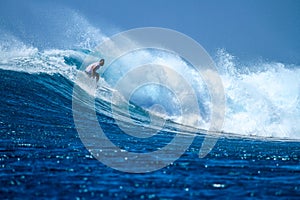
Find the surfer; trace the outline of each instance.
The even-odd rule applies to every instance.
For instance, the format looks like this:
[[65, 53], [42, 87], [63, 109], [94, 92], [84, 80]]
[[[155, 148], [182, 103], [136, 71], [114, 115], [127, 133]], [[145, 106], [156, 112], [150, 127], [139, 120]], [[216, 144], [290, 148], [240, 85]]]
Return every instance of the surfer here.
[[100, 67], [104, 65], [104, 59], [102, 59], [98, 62], [93, 63], [86, 67], [85, 72], [90, 78], [96, 78], [96, 82], [100, 81], [99, 80], [99, 73], [96, 72]]

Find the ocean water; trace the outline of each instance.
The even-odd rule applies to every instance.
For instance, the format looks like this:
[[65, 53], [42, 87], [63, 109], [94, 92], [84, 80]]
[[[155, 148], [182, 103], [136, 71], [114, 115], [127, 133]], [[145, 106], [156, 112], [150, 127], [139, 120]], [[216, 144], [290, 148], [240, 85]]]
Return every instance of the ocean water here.
[[[74, 45], [69, 47], [68, 42], [55, 48], [41, 48], [40, 45], [29, 44], [18, 35], [18, 30], [1, 32], [0, 55], [0, 101], [1, 105], [0, 120], [0, 199], [31, 199], [35, 198], [84, 199], [114, 198], [127, 199], [195, 199], [220, 198], [299, 199], [300, 193], [300, 70], [298, 65], [262, 60], [243, 63], [234, 55], [221, 48], [212, 55], [223, 83], [226, 100], [226, 108], [223, 128], [216, 134], [207, 134], [211, 113], [211, 99], [204, 82], [194, 69], [181, 57], [162, 51], [147, 49], [125, 55], [101, 72], [101, 78], [95, 90], [90, 90], [89, 80], [79, 82], [77, 77], [81, 74], [85, 64], [101, 57], [93, 48], [107, 37], [76, 12], [68, 10], [64, 15], [71, 19], [72, 31], [61, 33], [55, 37], [73, 39]], [[92, 107], [95, 111], [98, 123], [107, 137], [117, 146], [128, 151], [142, 154], [155, 151], [169, 144], [176, 135], [186, 138], [193, 137], [192, 143], [179, 159], [160, 169], [144, 173], [130, 173], [117, 170], [97, 160], [85, 146], [74, 122], [74, 96], [78, 98], [81, 106], [90, 107], [89, 99], [93, 97]], [[131, 97], [128, 107], [124, 107], [123, 103], [112, 98], [116, 82], [135, 66], [150, 63], [168, 65], [189, 79], [198, 99], [199, 111], [198, 116], [190, 115], [180, 117], [179, 101], [169, 89], [155, 85], [148, 85], [138, 88]], [[199, 152], [206, 136], [217, 138], [217, 142], [207, 156], [199, 159]], [[138, 136], [145, 130], [155, 131], [156, 135], [148, 138], [140, 138], [125, 134], [119, 123]], [[79, 115], [87, 130], [91, 130], [92, 120], [87, 113], [83, 112]], [[185, 145], [186, 139], [174, 145], [170, 151], [175, 151]], [[164, 80], [164, 74], [149, 71], [154, 76]], [[95, 137], [96, 148], [101, 145], [102, 140]], [[168, 163], [168, 158], [162, 157], [159, 161]], [[127, 160], [116, 160], [122, 166]], [[152, 106], [157, 104], [163, 105], [163, 109]], [[186, 95], [178, 86], [181, 95]], [[164, 125], [159, 124], [164, 119]], [[138, 166], [128, 166], [133, 169]]]

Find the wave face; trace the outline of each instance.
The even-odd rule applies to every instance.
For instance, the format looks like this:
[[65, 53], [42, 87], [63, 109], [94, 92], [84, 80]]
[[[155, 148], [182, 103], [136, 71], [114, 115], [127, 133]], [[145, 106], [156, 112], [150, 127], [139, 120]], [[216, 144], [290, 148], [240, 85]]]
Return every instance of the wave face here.
[[[300, 139], [300, 102], [300, 73], [297, 65], [259, 60], [245, 63], [224, 49], [219, 49], [213, 56], [224, 84], [226, 96], [226, 115], [222, 132], [237, 134], [241, 136], [251, 136], [293, 139]], [[82, 63], [89, 54], [93, 52], [94, 48], [108, 37], [102, 32], [113, 32], [109, 30], [96, 28], [85, 18], [73, 10], [65, 7], [56, 6], [55, 13], [45, 12], [42, 16], [38, 11], [25, 14], [20, 12], [18, 21], [7, 12], [0, 33], [0, 64], [1, 69], [36, 74], [46, 73], [50, 75], [59, 74], [73, 83]], [[211, 103], [209, 93], [199, 75], [191, 66], [178, 56], [154, 50], [144, 50], [124, 56], [110, 66], [102, 76], [101, 85], [112, 89], [117, 80], [135, 66], [150, 63], [170, 66], [188, 79], [195, 90], [198, 98], [199, 110], [199, 116], [188, 116], [184, 122], [178, 115], [180, 108], [176, 99], [169, 89], [156, 86], [149, 86], [141, 88], [134, 93], [131, 100], [139, 107], [148, 110], [155, 104], [160, 104], [164, 106], [164, 112], [159, 114], [168, 119], [203, 130], [207, 130], [210, 122]], [[47, 10], [48, 3], [30, 3], [24, 6], [33, 10], [37, 7], [41, 10]], [[104, 95], [98, 92], [97, 99], [109, 101], [109, 94]], [[165, 75], [154, 74], [163, 79]], [[31, 19], [30, 25], [27, 19]], [[131, 117], [125, 116], [126, 120]], [[100, 107], [98, 112], [102, 112]], [[23, 27], [31, 27], [29, 29]]]
[[[299, 104], [300, 70], [298, 66], [288, 65], [272, 62], [263, 62], [246, 65], [239, 64], [234, 56], [220, 48], [215, 57], [218, 69], [223, 82], [226, 96], [226, 111], [223, 132], [248, 137], [256, 136], [260, 137], [284, 139], [299, 139], [300, 128], [299, 124], [300, 114]], [[205, 84], [195, 70], [187, 63], [179, 57], [166, 52], [160, 52], [156, 50], [150, 49], [132, 53], [122, 57], [111, 65], [102, 75], [96, 97], [101, 102], [110, 102], [114, 85], [121, 77], [135, 66], [151, 63], [170, 66], [189, 79], [196, 92], [200, 112], [198, 117], [190, 116], [184, 121], [179, 117], [180, 109], [178, 101], [168, 89], [155, 85], [142, 87], [135, 91], [130, 100], [137, 109], [130, 111], [136, 118], [147, 118], [149, 113], [145, 115], [153, 105], [158, 104], [164, 107], [163, 113], [156, 111], [156, 115], [174, 122], [174, 127], [177, 123], [194, 127], [195, 134], [199, 130], [207, 130], [210, 122], [210, 111], [211, 105], [209, 93], [206, 88]], [[8, 48], [2, 44], [1, 50], [5, 50], [1, 57], [0, 68], [5, 71], [28, 73], [32, 75], [31, 80], [39, 75], [48, 74], [41, 80], [42, 84], [48, 87], [51, 91], [60, 93], [63, 97], [68, 99], [72, 97], [72, 88], [84, 60], [92, 53], [93, 49], [47, 50], [41, 51], [33, 47], [28, 47], [21, 42], [14, 39], [10, 40], [13, 36], [7, 38], [12, 43]], [[55, 82], [50, 77], [59, 75], [67, 80], [68, 84], [58, 88], [48, 86], [60, 84], [61, 80]], [[129, 122], [132, 117], [119, 106], [120, 117]], [[101, 107], [96, 107], [98, 112], [102, 113], [108, 109]], [[164, 79], [165, 74], [154, 74], [158, 77]], [[146, 111], [141, 115], [136, 115], [141, 109]], [[112, 113], [104, 112], [108, 116], [112, 116]], [[19, 77], [10, 77], [15, 80]], [[118, 102], [113, 103], [118, 107]], [[84, 88], [88, 93], [88, 87]], [[182, 95], [186, 95], [182, 90]], [[49, 104], [56, 103], [50, 101]], [[60, 91], [61, 87], [65, 90]], [[43, 96], [48, 94], [39, 94]]]

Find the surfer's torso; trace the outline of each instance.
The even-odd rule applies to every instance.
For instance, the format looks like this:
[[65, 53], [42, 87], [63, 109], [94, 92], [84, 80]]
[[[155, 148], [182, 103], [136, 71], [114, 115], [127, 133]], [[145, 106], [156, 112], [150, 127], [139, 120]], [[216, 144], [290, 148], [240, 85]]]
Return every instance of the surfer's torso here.
[[100, 62], [96, 62], [91, 64], [85, 69], [85, 72], [90, 75], [93, 75], [95, 69], [98, 67], [99, 63]]

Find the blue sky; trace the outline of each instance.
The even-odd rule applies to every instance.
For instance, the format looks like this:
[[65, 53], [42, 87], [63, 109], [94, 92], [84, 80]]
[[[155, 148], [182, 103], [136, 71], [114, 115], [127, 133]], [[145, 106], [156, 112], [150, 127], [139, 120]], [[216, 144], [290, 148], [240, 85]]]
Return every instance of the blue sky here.
[[[300, 64], [300, 1], [294, 0], [287, 0], [283, 1], [273, 0], [258, 0], [246, 1], [232, 0], [224, 1], [218, 0], [204, 1], [190, 0], [186, 1], [156, 0], [131, 0], [123, 1], [111, 0], [107, 1], [91, 0], [67, 0], [63, 1], [57, 0], [47, 0], [42, 2], [48, 5], [47, 10], [55, 9], [58, 6], [70, 8], [75, 10], [86, 18], [89, 22], [109, 35], [113, 34], [118, 30], [120, 31], [138, 27], [151, 26], [170, 28], [186, 34], [196, 40], [211, 53], [215, 52], [219, 48], [224, 48], [229, 52], [241, 59], [255, 59], [259, 58], [267, 60], [298, 64]], [[22, 10], [22, 6], [29, 4], [42, 4], [39, 0], [19, 1], [14, 0], [10, 1], [2, 0], [0, 9], [3, 21], [5, 21], [5, 13], [13, 14], [17, 15], [27, 11]], [[38, 7], [32, 8], [39, 9]]]

